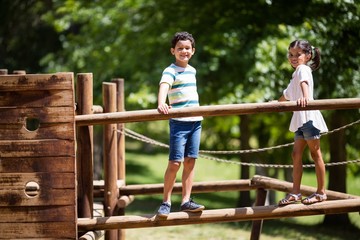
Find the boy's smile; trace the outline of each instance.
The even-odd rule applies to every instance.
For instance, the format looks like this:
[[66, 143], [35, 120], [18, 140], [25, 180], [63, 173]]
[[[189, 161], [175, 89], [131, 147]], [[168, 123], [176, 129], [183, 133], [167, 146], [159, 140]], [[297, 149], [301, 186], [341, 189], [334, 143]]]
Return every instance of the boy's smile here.
[[176, 65], [180, 66], [181, 67], [186, 67], [188, 63], [195, 51], [195, 48], [193, 48], [190, 40], [181, 40], [179, 41], [178, 41], [175, 47], [176, 48], [171, 48], [171, 52], [175, 57], [176, 61]]

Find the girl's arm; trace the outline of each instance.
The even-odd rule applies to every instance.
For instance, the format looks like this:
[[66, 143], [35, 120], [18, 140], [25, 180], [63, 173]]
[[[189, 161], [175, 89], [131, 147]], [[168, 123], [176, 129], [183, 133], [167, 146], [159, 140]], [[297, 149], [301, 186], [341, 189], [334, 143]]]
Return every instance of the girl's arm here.
[[171, 107], [166, 102], [167, 94], [169, 90], [170, 86], [168, 83], [161, 83], [159, 88], [158, 99], [158, 109], [157, 107], [158, 112], [165, 114], [167, 114], [170, 112], [168, 111]]
[[309, 92], [308, 85], [307, 81], [302, 81], [300, 84], [300, 85], [302, 92], [303, 97], [299, 98], [297, 101], [297, 105], [302, 107], [306, 107], [309, 101]]

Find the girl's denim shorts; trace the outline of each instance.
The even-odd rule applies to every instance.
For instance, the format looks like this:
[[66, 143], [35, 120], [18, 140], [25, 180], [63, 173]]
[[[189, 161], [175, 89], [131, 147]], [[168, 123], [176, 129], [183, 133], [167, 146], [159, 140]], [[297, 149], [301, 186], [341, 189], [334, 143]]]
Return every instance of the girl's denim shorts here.
[[320, 130], [313, 126], [313, 121], [309, 121], [307, 122], [295, 132], [295, 136], [294, 139], [296, 140], [300, 139], [309, 140], [320, 139]]
[[178, 161], [183, 162], [185, 157], [198, 158], [199, 149], [200, 145], [201, 129], [201, 121], [193, 121], [189, 122], [170, 119], [169, 123], [170, 129], [170, 144], [169, 161]]

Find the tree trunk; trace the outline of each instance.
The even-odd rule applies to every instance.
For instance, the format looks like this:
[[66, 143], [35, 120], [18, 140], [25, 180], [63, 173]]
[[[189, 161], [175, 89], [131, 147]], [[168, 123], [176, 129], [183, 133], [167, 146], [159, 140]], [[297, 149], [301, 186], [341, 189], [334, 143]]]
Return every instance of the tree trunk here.
[[[332, 163], [346, 161], [346, 151], [345, 144], [346, 146], [345, 131], [341, 130], [336, 132], [329, 135], [330, 151], [330, 162]], [[331, 190], [346, 193], [346, 165], [338, 165], [336, 166], [332, 166], [327, 169], [329, 173], [329, 180], [328, 189]], [[337, 226], [342, 225], [347, 226], [351, 223], [347, 214], [341, 214], [337, 215], [326, 215], [323, 224], [326, 225], [335, 225]], [[345, 125], [345, 119], [340, 111], [335, 111], [331, 116], [330, 129], [338, 128]]]
[[[241, 115], [240, 118], [240, 139], [241, 149], [248, 149], [250, 148], [249, 141], [250, 137], [249, 124], [249, 116], [247, 115]], [[252, 205], [250, 197], [250, 191], [240, 191], [237, 206], [240, 207], [245, 207], [250, 206]], [[240, 166], [240, 179], [248, 179], [250, 178], [249, 173], [249, 166]], [[248, 154], [241, 154], [240, 158], [242, 162], [250, 162], [250, 159]]]

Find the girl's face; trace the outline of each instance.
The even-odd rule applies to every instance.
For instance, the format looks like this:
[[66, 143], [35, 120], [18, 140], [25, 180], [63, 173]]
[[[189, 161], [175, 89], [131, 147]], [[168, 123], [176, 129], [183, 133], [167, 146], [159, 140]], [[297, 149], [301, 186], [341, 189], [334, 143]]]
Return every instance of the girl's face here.
[[179, 41], [178, 41], [175, 47], [176, 48], [171, 48], [171, 52], [175, 57], [176, 61], [176, 65], [180, 66], [181, 67], [186, 67], [190, 59], [194, 53], [195, 52], [195, 48], [192, 47], [191, 42], [190, 40], [181, 40]]
[[292, 67], [295, 68], [302, 64], [306, 65], [309, 60], [311, 59], [311, 55], [309, 54], [304, 53], [301, 48], [297, 47], [293, 48], [290, 48], [288, 52], [288, 60]]

